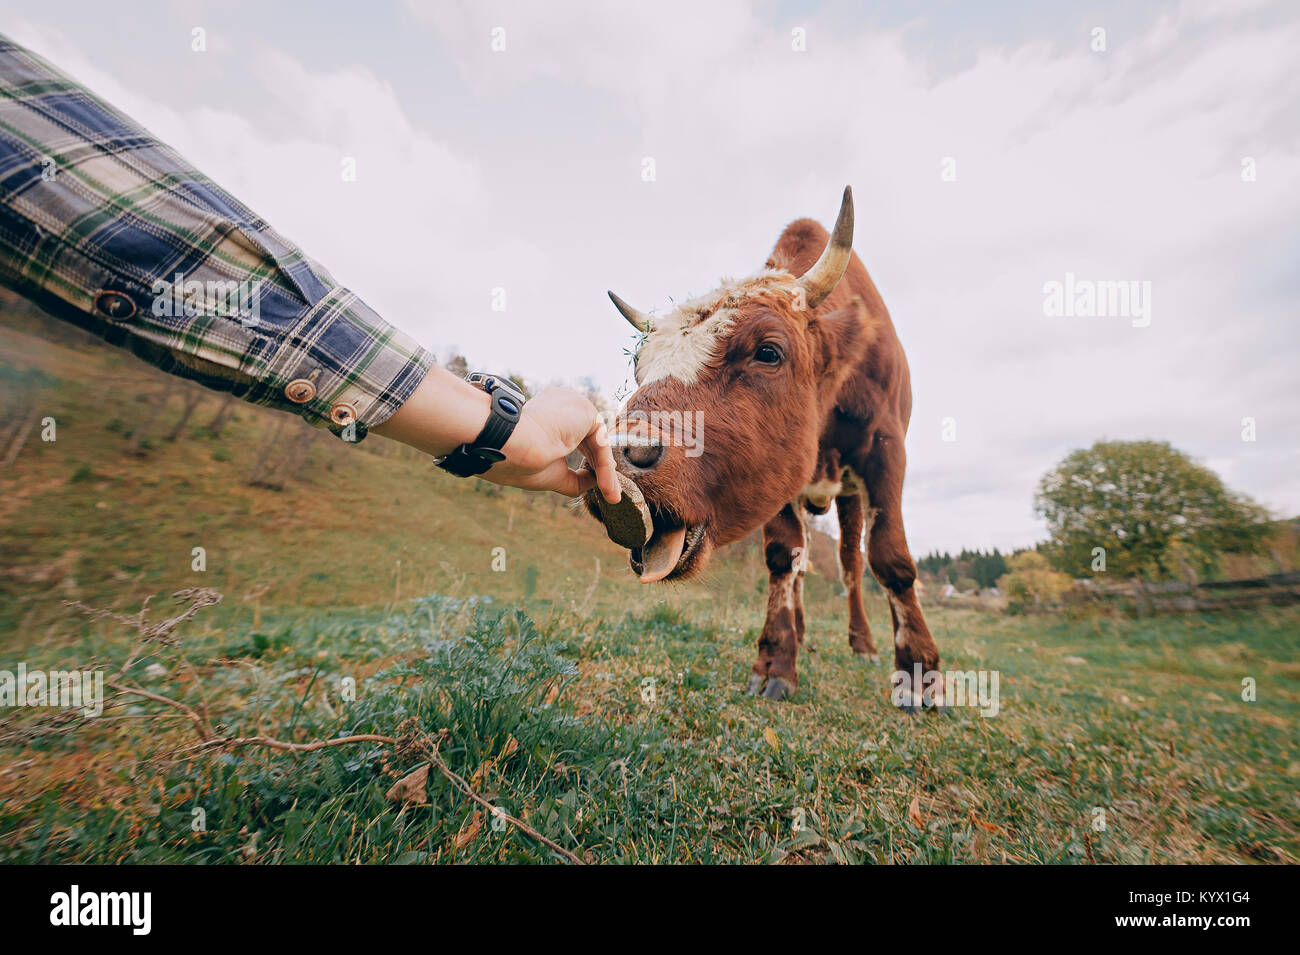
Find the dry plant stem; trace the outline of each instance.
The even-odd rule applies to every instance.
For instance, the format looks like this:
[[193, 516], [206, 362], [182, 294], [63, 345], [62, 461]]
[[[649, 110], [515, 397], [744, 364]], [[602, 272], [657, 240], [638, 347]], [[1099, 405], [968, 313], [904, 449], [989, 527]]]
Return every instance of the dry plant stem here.
[[[333, 746], [369, 742], [395, 746], [399, 741], [393, 737], [374, 734], [361, 734], [305, 743], [296, 743], [278, 740], [264, 736], [208, 739], [193, 749], [221, 749], [245, 746], [254, 746], [296, 752], [309, 752]], [[429, 762], [464, 795], [532, 838], [550, 848], [572, 863], [579, 865], [585, 864], [578, 856], [555, 843], [519, 819], [501, 809], [476, 793], [468, 783], [451, 769], [434, 749], [429, 755]], [[161, 698], [160, 702], [172, 702]]]
[[194, 681], [199, 695], [198, 711], [206, 722], [210, 720], [206, 693], [198, 673], [191, 665], [188, 660], [182, 658], [182, 664], [190, 674]]
[[[178, 709], [194, 724], [202, 739], [198, 745], [187, 750], [219, 749], [252, 746], [299, 753], [315, 751], [330, 747], [368, 742], [394, 746], [399, 742], [395, 737], [376, 734], [361, 734], [303, 743], [297, 743], [279, 740], [263, 735], [248, 737], [219, 737], [194, 710], [172, 699], [137, 688], [114, 683], [109, 685], [120, 692], [131, 693]], [[585, 864], [578, 856], [555, 843], [519, 819], [501, 809], [477, 794], [467, 782], [448, 767], [433, 748], [429, 755], [431, 764], [463, 794], [492, 813], [553, 850], [572, 863], [580, 865]]]
[[176, 700], [135, 687], [112, 681], [105, 684], [110, 688], [122, 693], [131, 694], [155, 701], [175, 708], [185, 715], [194, 725], [200, 736], [205, 742], [213, 739], [216, 735], [208, 723], [195, 711]]
[[[142, 642], [128, 654], [128, 660], [105, 684], [118, 693], [137, 696], [175, 709], [193, 725], [200, 738], [200, 742], [179, 752], [190, 752], [251, 746], [298, 753], [311, 752], [335, 746], [370, 743], [397, 747], [399, 738], [377, 734], [361, 734], [302, 743], [279, 740], [262, 734], [245, 737], [223, 737], [213, 727], [207, 712], [207, 702], [197, 673], [184, 661], [194, 679], [202, 700], [201, 713], [172, 698], [118, 681], [150, 642], [172, 643], [172, 633], [179, 624], [191, 618], [200, 610], [221, 601], [221, 593], [198, 589], [177, 592], [173, 597], [194, 601], [186, 611], [151, 627], [146, 622], [147, 601], [136, 616], [128, 616], [94, 608], [75, 602], [68, 603], [94, 619], [110, 617], [141, 634]], [[436, 741], [426, 737], [421, 742], [431, 764], [462, 794], [574, 864], [585, 864], [578, 856], [555, 843], [519, 819], [499, 808], [478, 794], [465, 780], [450, 769], [438, 752]]]
[[222, 748], [244, 746], [259, 746], [267, 748], [295, 752], [309, 752], [333, 746], [367, 742], [395, 745], [397, 740], [392, 737], [375, 734], [358, 734], [345, 737], [340, 737], [306, 743], [296, 743], [278, 740], [264, 735], [255, 736], [213, 739], [206, 746], [210, 748]]
[[450, 769], [436, 751], [430, 752], [430, 763], [457, 788], [470, 799], [489, 810], [494, 815], [499, 816], [534, 839], [544, 844], [575, 865], [584, 865], [583, 861], [573, 853], [563, 848], [517, 818], [511, 815], [477, 794], [466, 781]]

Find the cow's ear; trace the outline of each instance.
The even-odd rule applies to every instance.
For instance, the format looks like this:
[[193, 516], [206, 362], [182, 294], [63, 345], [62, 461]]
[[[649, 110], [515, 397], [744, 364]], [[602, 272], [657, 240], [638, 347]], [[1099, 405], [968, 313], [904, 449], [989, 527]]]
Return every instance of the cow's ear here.
[[817, 343], [820, 370], [845, 374], [863, 358], [875, 337], [875, 328], [868, 310], [860, 297], [855, 296], [849, 305], [836, 311], [816, 317], [809, 322], [809, 332]]

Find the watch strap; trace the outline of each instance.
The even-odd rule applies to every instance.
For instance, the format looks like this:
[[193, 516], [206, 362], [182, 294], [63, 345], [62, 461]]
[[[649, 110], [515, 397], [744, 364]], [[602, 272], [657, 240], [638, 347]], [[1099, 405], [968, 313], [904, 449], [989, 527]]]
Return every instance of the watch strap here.
[[519, 419], [522, 408], [520, 402], [500, 389], [494, 389], [491, 393], [491, 412], [482, 430], [473, 443], [475, 447], [499, 450], [507, 442]]
[[487, 391], [491, 397], [488, 419], [474, 441], [460, 445], [447, 455], [435, 461], [438, 467], [460, 477], [474, 476], [485, 472], [495, 464], [506, 459], [501, 449], [507, 442], [519, 420], [524, 402], [513, 390], [504, 388], [496, 377], [471, 376], [471, 382]]

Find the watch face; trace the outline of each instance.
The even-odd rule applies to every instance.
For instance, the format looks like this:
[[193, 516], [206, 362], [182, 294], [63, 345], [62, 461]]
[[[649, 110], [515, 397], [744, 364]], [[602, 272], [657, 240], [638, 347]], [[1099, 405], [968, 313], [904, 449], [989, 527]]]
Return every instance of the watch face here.
[[518, 387], [505, 376], [480, 372], [473, 372], [466, 376], [466, 381], [482, 389], [490, 394], [499, 391], [509, 395], [515, 399], [517, 413], [526, 399]]

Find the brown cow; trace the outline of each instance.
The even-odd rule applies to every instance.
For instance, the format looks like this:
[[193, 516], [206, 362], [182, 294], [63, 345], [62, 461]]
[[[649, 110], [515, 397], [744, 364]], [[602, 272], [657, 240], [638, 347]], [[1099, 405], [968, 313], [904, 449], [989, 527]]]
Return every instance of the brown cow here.
[[[833, 236], [814, 220], [800, 218], [784, 230], [762, 272], [680, 306], [663, 318], [643, 314], [609, 293], [621, 313], [646, 335], [635, 356], [637, 390], [627, 402], [620, 422], [637, 440], [615, 452], [620, 470], [641, 487], [656, 530], [644, 547], [631, 550], [631, 565], [644, 581], [682, 579], [701, 572], [714, 548], [733, 542], [762, 525], [770, 585], [767, 613], [748, 690], [776, 700], [791, 696], [797, 684], [796, 654], [804, 633], [802, 594], [807, 548], [804, 512], [825, 513], [834, 499], [839, 522], [841, 572], [849, 594], [849, 644], [858, 656], [878, 660], [861, 602], [863, 521], [868, 531], [867, 560], [889, 597], [894, 636], [896, 701], [914, 713], [923, 701], [914, 674], [923, 672], [926, 685], [937, 675], [939, 658], [913, 589], [916, 572], [905, 538], [900, 506], [911, 399], [908, 365], [887, 310], [864, 266], [852, 250], [853, 214], [851, 191], [846, 188]], [[673, 439], [671, 424], [691, 418], [702, 411], [702, 454]]]

